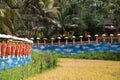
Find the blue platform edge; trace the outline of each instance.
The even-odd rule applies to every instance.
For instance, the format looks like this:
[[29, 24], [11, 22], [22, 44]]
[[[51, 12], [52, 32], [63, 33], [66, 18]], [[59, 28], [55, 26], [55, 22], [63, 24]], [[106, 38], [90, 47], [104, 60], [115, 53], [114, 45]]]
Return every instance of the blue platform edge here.
[[20, 66], [27, 64], [32, 62], [31, 56], [20, 56], [22, 57], [18, 57], [8, 58], [0, 59], [0, 71], [7, 70], [5, 69], [10, 69]]

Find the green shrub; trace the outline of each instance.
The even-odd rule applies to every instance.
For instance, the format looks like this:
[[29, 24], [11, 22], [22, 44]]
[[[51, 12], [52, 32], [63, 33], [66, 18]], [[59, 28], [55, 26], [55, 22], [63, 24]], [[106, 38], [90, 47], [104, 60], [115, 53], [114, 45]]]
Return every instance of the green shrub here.
[[58, 56], [54, 53], [45, 53], [44, 56], [44, 58], [46, 62], [47, 68], [54, 67], [56, 66], [57, 62], [57, 57], [55, 56]]
[[4, 71], [0, 71], [0, 80], [25, 80], [27, 77], [32, 76], [36, 74], [38, 74], [48, 69], [53, 68], [57, 65], [57, 55], [54, 53], [34, 53], [31, 55], [32, 59], [32, 63], [26, 64], [28, 65], [23, 65], [23, 66], [8, 70]]
[[69, 58], [82, 59], [92, 59], [105, 60], [116, 60], [120, 61], [120, 54], [118, 53], [104, 52], [100, 52], [102, 53], [82, 53], [74, 55], [70, 55], [66, 54], [68, 55], [64, 54], [58, 54], [58, 57], [61, 58]]

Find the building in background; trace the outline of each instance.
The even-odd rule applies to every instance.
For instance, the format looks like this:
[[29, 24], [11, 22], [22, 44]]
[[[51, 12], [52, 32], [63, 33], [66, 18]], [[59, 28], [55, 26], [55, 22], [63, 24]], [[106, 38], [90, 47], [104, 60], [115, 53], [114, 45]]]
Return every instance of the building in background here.
[[104, 28], [105, 34], [109, 34], [107, 35], [112, 34], [117, 34], [118, 33], [118, 29], [115, 25], [114, 27], [114, 21], [110, 19], [105, 19], [104, 22]]

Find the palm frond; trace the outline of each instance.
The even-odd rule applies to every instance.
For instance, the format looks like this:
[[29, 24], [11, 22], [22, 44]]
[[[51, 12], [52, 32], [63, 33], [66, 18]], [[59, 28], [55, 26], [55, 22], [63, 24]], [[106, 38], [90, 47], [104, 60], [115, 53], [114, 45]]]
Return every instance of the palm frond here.
[[10, 7], [12, 7], [16, 5], [17, 1], [18, 0], [4, 0], [5, 3]]
[[10, 30], [7, 26], [2, 23], [0, 23], [0, 33], [4, 34], [8, 34], [12, 35], [11, 31]]

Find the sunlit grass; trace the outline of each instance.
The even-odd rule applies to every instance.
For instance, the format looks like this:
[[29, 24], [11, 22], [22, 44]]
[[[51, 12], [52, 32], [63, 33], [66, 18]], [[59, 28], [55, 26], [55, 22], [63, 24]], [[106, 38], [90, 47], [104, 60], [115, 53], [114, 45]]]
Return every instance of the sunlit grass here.
[[35, 77], [31, 77], [27, 80], [119, 80], [120, 78], [120, 61], [112, 61], [96, 60], [84, 60], [68, 59], [59, 59], [59, 65], [61, 65], [57, 68], [53, 70], [48, 71], [44, 73], [37, 75]]

